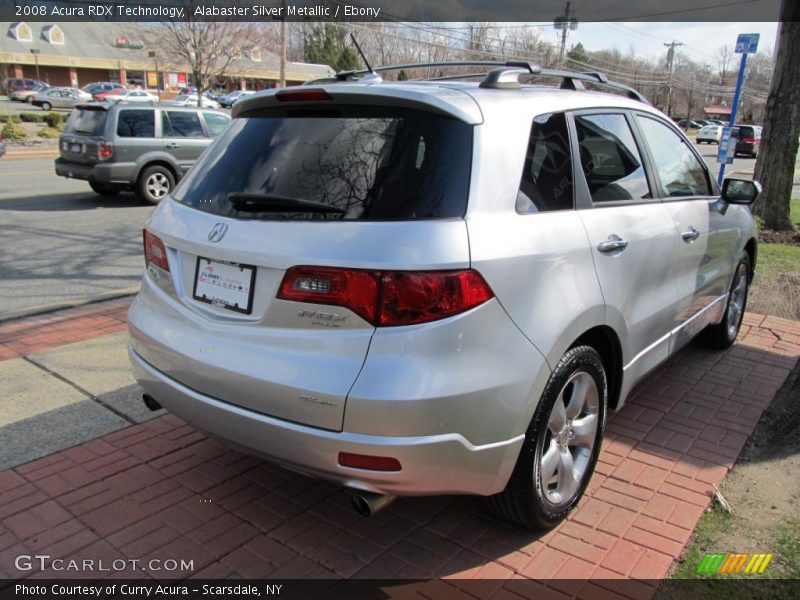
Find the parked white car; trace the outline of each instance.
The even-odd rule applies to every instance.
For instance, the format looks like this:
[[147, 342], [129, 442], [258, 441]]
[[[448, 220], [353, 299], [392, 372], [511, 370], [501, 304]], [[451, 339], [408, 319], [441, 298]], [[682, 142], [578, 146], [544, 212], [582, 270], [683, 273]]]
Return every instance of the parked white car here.
[[708, 125], [701, 128], [696, 135], [696, 144], [708, 143], [712, 143], [719, 144], [722, 137], [722, 133], [723, 127], [718, 125]]
[[[185, 95], [183, 94], [178, 96], [169, 103], [176, 106], [198, 106], [198, 95]], [[202, 97], [202, 107], [209, 108], [220, 108], [219, 103], [204, 96]]]
[[112, 101], [121, 101], [147, 103], [157, 103], [160, 101], [159, 97], [144, 90], [124, 90], [119, 93], [108, 96], [105, 100]]

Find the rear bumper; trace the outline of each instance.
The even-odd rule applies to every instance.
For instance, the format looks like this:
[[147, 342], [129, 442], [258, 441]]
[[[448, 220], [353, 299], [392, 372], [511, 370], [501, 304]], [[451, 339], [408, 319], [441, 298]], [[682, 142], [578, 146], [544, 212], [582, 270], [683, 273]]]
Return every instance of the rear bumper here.
[[[469, 494], [490, 495], [501, 491], [510, 477], [523, 442], [523, 434], [501, 442], [475, 446], [458, 433], [404, 437], [367, 435], [356, 433], [327, 431], [274, 418], [206, 396], [183, 385], [149, 364], [129, 345], [129, 352], [135, 376], [142, 388], [168, 410], [200, 429], [295, 471], [337, 482], [347, 487], [382, 494], [407, 495]], [[382, 472], [344, 467], [338, 464], [339, 452], [395, 457], [403, 468], [396, 472]]]
[[131, 184], [135, 183], [137, 171], [134, 163], [108, 163], [86, 164], [69, 161], [59, 157], [55, 161], [55, 170], [57, 175], [64, 177], [96, 182], [109, 183]]

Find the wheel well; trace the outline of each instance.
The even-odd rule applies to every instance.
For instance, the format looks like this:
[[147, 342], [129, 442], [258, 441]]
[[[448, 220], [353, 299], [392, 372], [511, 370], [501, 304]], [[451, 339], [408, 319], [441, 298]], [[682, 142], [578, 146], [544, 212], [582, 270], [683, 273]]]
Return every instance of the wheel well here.
[[620, 341], [615, 331], [607, 326], [597, 326], [583, 333], [571, 346], [588, 345], [595, 349], [602, 359], [608, 381], [609, 403], [609, 409], [616, 409], [619, 399], [622, 380], [622, 353]]
[[750, 280], [752, 282], [755, 271], [757, 255], [757, 247], [755, 238], [750, 238], [746, 244], [744, 250], [749, 255], [750, 261]]
[[178, 176], [174, 167], [169, 163], [165, 161], [161, 160], [156, 160], [144, 164], [140, 169], [137, 175], [137, 182], [144, 171], [149, 168], [153, 166], [162, 166], [168, 169], [172, 174], [176, 183], [178, 180]]

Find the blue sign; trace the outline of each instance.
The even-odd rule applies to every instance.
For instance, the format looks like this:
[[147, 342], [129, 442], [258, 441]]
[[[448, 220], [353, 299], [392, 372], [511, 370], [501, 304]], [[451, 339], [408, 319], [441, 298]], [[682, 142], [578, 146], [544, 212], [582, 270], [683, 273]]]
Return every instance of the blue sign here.
[[739, 34], [737, 40], [735, 48], [735, 53], [744, 54], [753, 53], [757, 52], [758, 43], [761, 35], [757, 33], [750, 33], [748, 34]]
[[735, 150], [738, 139], [738, 128], [733, 128], [728, 126], [723, 128], [722, 136], [720, 141], [717, 159], [717, 163], [722, 164], [732, 164], [734, 160]]

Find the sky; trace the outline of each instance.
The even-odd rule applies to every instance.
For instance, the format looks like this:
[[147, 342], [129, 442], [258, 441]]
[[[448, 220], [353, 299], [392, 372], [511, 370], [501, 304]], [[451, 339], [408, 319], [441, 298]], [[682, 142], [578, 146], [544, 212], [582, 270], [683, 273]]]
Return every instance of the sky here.
[[[697, 22], [691, 23], [645, 22], [579, 23], [577, 31], [570, 31], [567, 43], [568, 48], [579, 42], [589, 51], [617, 48], [626, 55], [633, 46], [637, 55], [649, 58], [664, 56], [667, 50], [663, 44], [674, 40], [686, 44], [678, 49], [695, 62], [716, 67], [717, 50], [724, 45], [734, 46], [738, 33], [760, 33], [759, 51], [774, 50], [778, 24], [768, 22], [746, 23], [715, 23]], [[543, 39], [560, 44], [559, 32], [542, 26], [540, 29]]]

